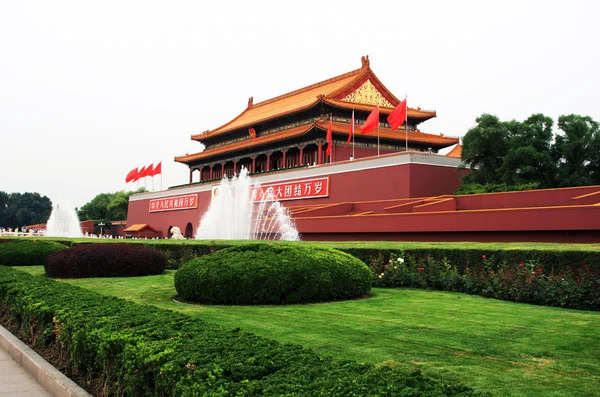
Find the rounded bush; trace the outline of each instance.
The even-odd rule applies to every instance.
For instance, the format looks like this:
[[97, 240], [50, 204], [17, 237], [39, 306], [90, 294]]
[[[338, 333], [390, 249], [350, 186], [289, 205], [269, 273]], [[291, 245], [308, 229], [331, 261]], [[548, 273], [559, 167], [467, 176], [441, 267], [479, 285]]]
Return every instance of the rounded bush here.
[[180, 297], [188, 301], [215, 304], [238, 304], [242, 305], [265, 304], [285, 304], [330, 301], [360, 297], [368, 293], [371, 286], [371, 271], [363, 262], [346, 253], [332, 249], [268, 243], [256, 243], [224, 249], [209, 255], [193, 259], [182, 266], [175, 275], [175, 287]]
[[163, 273], [167, 263], [165, 255], [158, 251], [134, 244], [108, 243], [95, 243], [78, 245], [50, 256], [45, 266], [46, 275], [50, 277], [67, 278], [106, 277], [120, 277], [154, 275]]
[[26, 266], [45, 265], [48, 256], [57, 252], [68, 248], [64, 245], [53, 241], [33, 240], [15, 240], [0, 244], [0, 265], [11, 266]]

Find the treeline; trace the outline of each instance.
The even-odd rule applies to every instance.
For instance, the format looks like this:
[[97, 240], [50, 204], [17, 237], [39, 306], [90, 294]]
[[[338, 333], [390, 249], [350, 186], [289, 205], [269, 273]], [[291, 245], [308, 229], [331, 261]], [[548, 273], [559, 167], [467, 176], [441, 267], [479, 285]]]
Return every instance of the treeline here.
[[0, 190], [0, 227], [7, 228], [16, 228], [34, 224], [45, 223], [51, 214], [52, 206], [51, 200], [46, 196], [42, 196], [38, 193], [8, 193]]
[[92, 220], [101, 221], [105, 223], [120, 220], [126, 220], [127, 216], [129, 198], [132, 194], [146, 192], [146, 188], [141, 188], [135, 191], [119, 191], [111, 193], [103, 193], [99, 194], [92, 200], [81, 207], [78, 212], [78, 216], [80, 220]]
[[455, 194], [462, 194], [546, 188], [594, 185], [600, 184], [600, 141], [599, 124], [590, 117], [577, 115], [559, 116], [557, 126], [559, 131], [556, 135], [553, 130], [553, 119], [542, 114], [534, 114], [524, 121], [500, 121], [498, 117], [485, 113], [476, 119], [477, 125], [469, 130], [462, 139], [462, 157], [463, 167], [472, 171], [462, 178], [462, 185]]
[[[0, 190], [0, 227], [7, 228], [19, 228], [30, 225], [46, 223], [50, 216], [52, 209], [52, 201], [46, 196], [42, 196], [38, 193], [8, 193]], [[128, 203], [130, 195], [146, 191], [143, 187], [135, 191], [120, 191], [112, 193], [101, 193], [89, 202], [82, 206], [78, 211], [79, 220], [93, 220], [107, 224], [111, 221], [120, 220], [125, 220], [127, 217]]]

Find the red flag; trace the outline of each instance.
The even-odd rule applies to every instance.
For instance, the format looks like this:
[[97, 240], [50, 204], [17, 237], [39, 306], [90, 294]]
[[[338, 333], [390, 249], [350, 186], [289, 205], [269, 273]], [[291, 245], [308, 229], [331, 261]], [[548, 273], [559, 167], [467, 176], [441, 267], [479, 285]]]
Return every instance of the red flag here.
[[[154, 176], [162, 173], [161, 166], [162, 162], [161, 160], [154, 168], [153, 175], [151, 176]], [[162, 185], [162, 182], [161, 183]]]
[[145, 166], [141, 168], [138, 172], [137, 178], [134, 180], [137, 180], [145, 177], [145, 173], [146, 169]]
[[154, 175], [153, 170], [153, 164], [152, 164], [148, 167], [147, 167], [143, 176], [145, 177], [147, 176], [152, 177]]
[[134, 181], [138, 179], [138, 169], [136, 166], [136, 168], [130, 171], [127, 175], [125, 179], [126, 183]]
[[326, 156], [330, 156], [331, 155], [332, 141], [332, 119], [330, 114], [330, 119], [329, 123], [326, 137], [328, 144], [327, 150], [326, 152]]
[[249, 128], [248, 133], [249, 131], [249, 133], [252, 138], [256, 138], [256, 132], [254, 128]]
[[379, 106], [377, 105], [376, 107], [370, 114], [363, 125], [360, 128], [362, 134], [370, 132], [374, 130], [379, 124]]
[[406, 120], [407, 116], [407, 101], [406, 99], [401, 102], [387, 118], [392, 130], [396, 130]]
[[347, 146], [350, 142], [354, 133], [354, 110], [353, 110], [351, 119], [350, 124], [350, 130], [349, 134], [348, 139], [344, 148], [348, 147]]

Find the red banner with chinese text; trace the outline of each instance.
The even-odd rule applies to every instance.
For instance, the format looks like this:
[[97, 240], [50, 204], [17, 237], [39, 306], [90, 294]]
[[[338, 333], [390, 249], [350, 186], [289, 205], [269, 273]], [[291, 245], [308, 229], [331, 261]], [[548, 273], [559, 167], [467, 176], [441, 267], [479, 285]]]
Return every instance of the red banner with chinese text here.
[[256, 202], [260, 201], [261, 197], [267, 194], [267, 192], [272, 192], [274, 199], [279, 201], [327, 197], [329, 193], [329, 177], [319, 178], [268, 184], [262, 185], [258, 188], [253, 188], [251, 193], [252, 201]]
[[151, 199], [149, 202], [149, 212], [169, 211], [174, 210], [181, 210], [192, 209], [197, 208], [197, 194], [186, 195], [169, 197], [158, 199]]

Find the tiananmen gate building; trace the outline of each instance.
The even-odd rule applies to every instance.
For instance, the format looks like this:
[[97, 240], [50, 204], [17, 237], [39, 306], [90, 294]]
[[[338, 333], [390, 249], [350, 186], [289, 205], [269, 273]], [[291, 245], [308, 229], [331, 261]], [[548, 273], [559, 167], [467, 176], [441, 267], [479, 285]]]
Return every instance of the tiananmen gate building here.
[[[406, 111], [406, 121], [395, 131], [387, 122], [387, 118], [401, 102], [377, 77], [371, 69], [369, 59], [365, 55], [360, 68], [256, 104], [251, 96], [246, 108], [230, 121], [217, 128], [192, 135], [192, 139], [204, 145], [204, 150], [191, 154], [176, 156], [174, 160], [189, 167], [189, 183], [160, 191], [137, 194], [130, 197], [127, 225], [149, 225], [165, 237], [169, 236], [171, 227], [178, 226], [186, 237], [194, 237], [200, 220], [210, 203], [212, 190], [223, 177], [232, 177], [245, 167], [253, 179], [276, 192], [276, 198], [291, 211], [302, 240], [534, 241], [584, 241], [598, 239], [600, 226], [599, 208], [572, 202], [578, 197], [600, 192], [600, 187], [560, 189], [545, 192], [545, 207], [554, 206], [553, 214], [563, 220], [549, 224], [547, 219], [538, 227], [536, 222], [548, 217], [548, 213], [540, 212], [537, 203], [542, 194], [534, 192], [504, 193], [494, 195], [452, 196], [453, 191], [460, 186], [461, 149], [458, 138], [421, 131], [422, 124], [437, 115], [435, 111], [409, 106]], [[379, 109], [379, 124], [373, 132], [361, 133], [360, 128], [375, 109]], [[437, 154], [443, 148], [448, 154]]]

